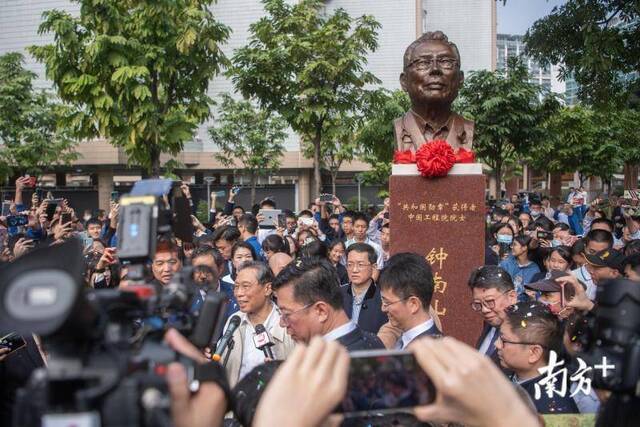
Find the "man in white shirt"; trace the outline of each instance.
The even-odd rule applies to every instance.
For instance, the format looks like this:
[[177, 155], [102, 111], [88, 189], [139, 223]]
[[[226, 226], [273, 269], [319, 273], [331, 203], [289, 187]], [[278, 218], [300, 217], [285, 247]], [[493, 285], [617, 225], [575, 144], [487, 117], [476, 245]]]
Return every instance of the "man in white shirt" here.
[[[234, 292], [240, 311], [234, 315], [240, 317], [240, 325], [233, 335], [234, 344], [229, 354], [226, 369], [231, 388], [255, 367], [265, 362], [265, 355], [262, 350], [256, 348], [254, 341], [256, 325], [262, 324], [274, 344], [271, 349], [276, 360], [284, 360], [293, 349], [294, 343], [292, 339], [280, 325], [280, 314], [272, 299], [272, 291], [271, 286], [273, 279], [270, 269], [263, 262], [245, 262], [239, 270], [236, 277], [234, 288]], [[225, 330], [228, 326], [228, 321]]]
[[430, 266], [423, 257], [412, 253], [401, 253], [391, 257], [387, 266], [380, 276], [379, 283], [381, 291], [382, 311], [387, 314], [391, 325], [400, 329], [402, 334], [395, 347], [399, 349], [404, 349], [416, 338], [424, 336], [438, 336], [442, 334], [435, 324], [429, 313], [429, 309], [434, 289], [433, 275]]

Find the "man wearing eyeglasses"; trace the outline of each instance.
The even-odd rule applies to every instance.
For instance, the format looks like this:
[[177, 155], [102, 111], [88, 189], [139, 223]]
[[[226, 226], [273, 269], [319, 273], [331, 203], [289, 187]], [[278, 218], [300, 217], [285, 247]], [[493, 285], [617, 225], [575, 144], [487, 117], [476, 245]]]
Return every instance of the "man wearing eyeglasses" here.
[[[538, 371], [549, 364], [551, 350], [559, 355], [562, 345], [562, 338], [563, 330], [559, 320], [544, 304], [537, 302], [521, 302], [509, 307], [506, 311], [506, 318], [500, 327], [500, 333], [496, 345], [502, 366], [514, 372], [511, 378], [513, 382], [520, 385], [530, 396], [539, 414], [552, 414], [575, 413], [579, 412], [577, 405], [568, 392], [563, 396], [556, 393], [551, 398], [547, 393], [544, 385], [537, 384], [541, 391], [536, 394], [536, 384], [546, 376]], [[561, 390], [562, 377], [558, 377], [554, 390]], [[559, 372], [560, 368], [555, 367], [553, 372]]]
[[376, 267], [377, 255], [373, 247], [365, 243], [355, 243], [348, 247], [346, 252], [349, 283], [341, 285], [341, 290], [343, 298], [344, 309], [348, 317], [361, 328], [366, 331], [377, 334], [380, 329], [388, 320], [387, 316], [381, 311], [381, 297], [379, 288], [373, 280], [373, 274]]
[[272, 299], [272, 291], [271, 286], [273, 277], [268, 266], [262, 262], [256, 261], [250, 261], [243, 264], [238, 270], [234, 285], [233, 291], [239, 307], [239, 313], [235, 314], [240, 318], [240, 325], [233, 335], [234, 344], [231, 348], [225, 368], [231, 388], [253, 369], [265, 362], [265, 356], [262, 350], [256, 348], [254, 340], [256, 336], [255, 328], [259, 325], [263, 325], [273, 343], [272, 350], [275, 359], [280, 360], [284, 359], [292, 352], [294, 345], [293, 341], [280, 324], [281, 316]]
[[391, 257], [388, 265], [382, 273], [379, 281], [381, 292], [381, 304], [382, 312], [387, 314], [391, 326], [398, 328], [403, 332], [394, 348], [404, 349], [414, 340], [423, 336], [440, 336], [441, 332], [437, 327], [429, 314], [429, 310], [434, 288], [433, 274], [429, 265], [423, 257], [412, 253], [400, 253]]
[[510, 275], [501, 267], [493, 265], [488, 265], [479, 268], [472, 272], [467, 285], [471, 288], [472, 296], [471, 308], [483, 317], [484, 323], [483, 329], [476, 345], [479, 352], [486, 355], [492, 359], [500, 367], [495, 342], [499, 334], [499, 329], [505, 318], [505, 309], [517, 301], [517, 295]]
[[436, 139], [446, 140], [455, 150], [462, 147], [470, 151], [472, 145], [474, 129], [474, 123], [453, 112], [450, 107], [458, 94], [458, 90], [464, 81], [464, 75], [460, 67], [461, 62], [459, 52], [455, 44], [449, 42], [447, 36], [440, 31], [426, 33], [411, 44], [405, 52], [403, 62], [403, 71], [400, 76], [400, 83], [403, 90], [408, 93], [411, 101], [411, 109], [402, 117], [395, 120], [394, 125], [397, 147], [401, 151], [411, 150], [415, 152], [422, 144]]
[[383, 344], [377, 336], [363, 330], [355, 323], [350, 320], [343, 308], [343, 300], [339, 285], [339, 279], [336, 271], [332, 264], [326, 259], [305, 258], [289, 264], [278, 275], [274, 281], [272, 287], [276, 296], [281, 315], [280, 320], [280, 326], [286, 327], [288, 334], [297, 342], [307, 343], [315, 336], [321, 336], [328, 341], [337, 341], [350, 351], [374, 349], [384, 349]]

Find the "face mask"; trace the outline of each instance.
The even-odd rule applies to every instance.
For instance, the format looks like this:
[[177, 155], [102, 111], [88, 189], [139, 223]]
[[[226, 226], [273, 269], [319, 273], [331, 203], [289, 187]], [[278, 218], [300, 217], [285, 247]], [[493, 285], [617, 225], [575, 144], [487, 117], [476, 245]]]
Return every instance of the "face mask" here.
[[535, 218], [536, 217], [540, 216], [541, 212], [539, 211], [531, 211], [531, 216]]
[[89, 220], [91, 217], [91, 215], [85, 215], [83, 218], [85, 222]]
[[562, 245], [562, 242], [560, 241], [561, 240], [553, 239], [551, 243], [552, 245], [552, 247], [557, 247]]
[[498, 243], [509, 244], [509, 245], [512, 244], [513, 241], [513, 237], [509, 235], [497, 235], [497, 241]]

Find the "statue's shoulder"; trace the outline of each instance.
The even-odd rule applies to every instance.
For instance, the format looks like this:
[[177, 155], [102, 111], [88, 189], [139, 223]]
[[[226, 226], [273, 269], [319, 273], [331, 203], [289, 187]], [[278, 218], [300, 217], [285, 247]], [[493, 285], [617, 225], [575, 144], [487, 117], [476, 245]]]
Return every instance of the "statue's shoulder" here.
[[410, 111], [407, 111], [401, 116], [395, 119], [394, 118], [393, 124], [394, 122], [394, 127], [398, 128], [399, 127], [401, 128], [405, 126], [405, 121], [412, 118], [412, 115]]
[[453, 112], [454, 118], [454, 120], [462, 126], [466, 128], [468, 128], [473, 129], [475, 125], [475, 122], [466, 118], [463, 116], [457, 113]]

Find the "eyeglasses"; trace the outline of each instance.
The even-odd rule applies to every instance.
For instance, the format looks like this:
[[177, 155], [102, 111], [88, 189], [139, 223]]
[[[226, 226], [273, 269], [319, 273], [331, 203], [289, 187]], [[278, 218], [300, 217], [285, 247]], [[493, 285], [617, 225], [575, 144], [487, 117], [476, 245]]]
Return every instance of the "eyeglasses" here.
[[541, 344], [532, 342], [527, 342], [513, 341], [505, 339], [501, 333], [498, 337], [501, 341], [501, 342], [506, 344], [525, 345], [537, 345], [545, 349], [548, 347]]
[[383, 299], [381, 303], [382, 308], [386, 308], [392, 305], [402, 301], [405, 301], [414, 296], [415, 295], [410, 295], [410, 296], [394, 301], [390, 302]]
[[347, 269], [352, 270], [353, 270], [357, 267], [358, 270], [363, 270], [363, 269], [372, 265], [371, 263], [366, 264], [364, 263], [347, 263]]
[[281, 320], [283, 324], [288, 325], [290, 324], [290, 318], [295, 314], [305, 310], [311, 307], [317, 303], [311, 303], [306, 305], [299, 309], [289, 313], [285, 313], [281, 311]]
[[502, 296], [506, 295], [506, 294], [511, 291], [507, 291], [500, 293], [500, 294], [497, 298], [484, 300], [480, 302], [475, 301], [471, 303], [471, 307], [474, 311], [478, 312], [482, 310], [483, 305], [489, 309], [492, 310], [495, 308], [496, 300]]
[[255, 284], [256, 283], [244, 283], [242, 284], [235, 284], [233, 287], [233, 291], [236, 292], [242, 290], [243, 293], [246, 292], [252, 288]]
[[415, 60], [408, 64], [407, 68], [412, 67], [419, 71], [426, 71], [431, 67], [437, 64], [438, 68], [445, 70], [450, 70], [456, 67], [458, 63], [456, 59], [445, 57], [441, 58], [423, 57]]

